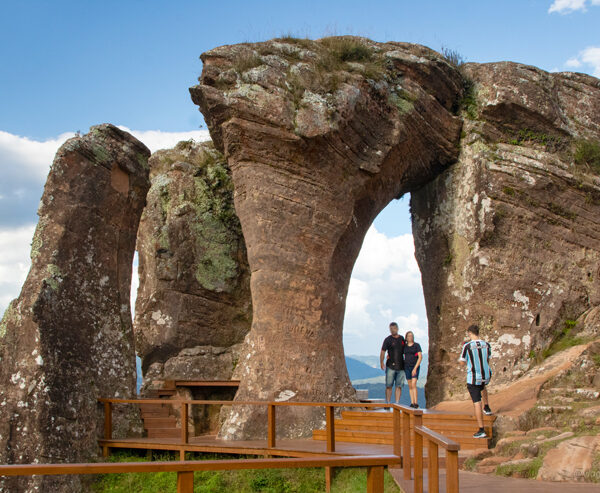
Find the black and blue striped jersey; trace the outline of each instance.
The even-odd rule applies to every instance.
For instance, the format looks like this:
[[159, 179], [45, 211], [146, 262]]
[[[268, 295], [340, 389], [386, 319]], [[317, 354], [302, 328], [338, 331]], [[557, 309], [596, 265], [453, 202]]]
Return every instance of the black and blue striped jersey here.
[[489, 383], [492, 373], [489, 363], [491, 352], [491, 348], [490, 344], [482, 340], [473, 340], [464, 344], [461, 355], [460, 360], [467, 362], [467, 383], [478, 385]]

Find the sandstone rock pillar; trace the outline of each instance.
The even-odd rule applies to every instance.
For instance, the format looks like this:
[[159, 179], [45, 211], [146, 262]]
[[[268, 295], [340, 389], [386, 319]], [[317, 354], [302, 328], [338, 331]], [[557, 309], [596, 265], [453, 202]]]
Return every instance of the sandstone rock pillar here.
[[[426, 182], [455, 159], [461, 122], [449, 112], [462, 85], [458, 73], [430, 49], [397, 43], [380, 44], [360, 38], [345, 37], [311, 41], [305, 40], [220, 47], [203, 54], [204, 67], [200, 85], [189, 90], [204, 114], [216, 146], [225, 153], [232, 171], [235, 204], [246, 243], [251, 274], [253, 321], [235, 375], [242, 380], [235, 400], [347, 401], [356, 398], [345, 368], [342, 327], [349, 277], [365, 233], [376, 215], [389, 201]], [[265, 437], [266, 409], [235, 406], [220, 432], [225, 437]], [[323, 411], [300, 407], [278, 413], [279, 436], [302, 436], [323, 423]]]
[[136, 302], [136, 317], [134, 326], [137, 353], [142, 359], [144, 378], [142, 393], [162, 385], [165, 380], [230, 380], [238, 355], [237, 349], [250, 328], [252, 310], [250, 297], [249, 272], [244, 241], [233, 203], [233, 186], [226, 161], [210, 142], [181, 141], [174, 148], [156, 151], [149, 160], [151, 185], [138, 233], [139, 271], [140, 285]]
[[[99, 397], [130, 397], [135, 395], [135, 357], [130, 307], [131, 268], [138, 224], [149, 185], [147, 162], [150, 152], [143, 144], [129, 134], [109, 124], [92, 127], [88, 134], [71, 138], [57, 152], [47, 180], [38, 213], [40, 218], [33, 238], [31, 254], [32, 265], [20, 295], [7, 309], [0, 326], [0, 463], [65, 462], [80, 462], [92, 460], [98, 452], [97, 439], [103, 425]], [[2, 491], [74, 492], [82, 489], [79, 477], [39, 476], [35, 478], [7, 479], [0, 483]], [[116, 410], [114, 418], [115, 437], [128, 432], [129, 422], [126, 415]]]
[[[467, 325], [480, 324], [482, 337], [492, 344], [493, 385], [514, 381], [529, 368], [543, 361], [549, 347], [566, 337], [574, 340], [580, 325], [585, 326], [587, 337], [600, 334], [600, 327], [593, 314], [600, 303], [600, 277], [597, 269], [600, 259], [600, 188], [599, 169], [580, 155], [582, 147], [600, 144], [600, 80], [581, 74], [553, 73], [514, 63], [468, 64], [463, 69], [474, 84], [466, 108], [459, 162], [412, 195], [413, 232], [417, 258], [422, 274], [430, 337], [428, 382], [426, 388], [428, 406], [445, 399], [467, 398], [464, 371], [456, 363]], [[584, 314], [581, 324], [575, 322]]]

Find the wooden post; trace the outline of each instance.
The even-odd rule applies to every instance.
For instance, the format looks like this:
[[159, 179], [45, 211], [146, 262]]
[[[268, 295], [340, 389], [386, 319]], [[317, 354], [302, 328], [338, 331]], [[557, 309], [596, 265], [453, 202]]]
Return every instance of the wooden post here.
[[268, 407], [268, 448], [275, 448], [276, 444], [276, 408], [273, 404], [269, 404]]
[[183, 444], [188, 444], [188, 403], [184, 401], [181, 404], [181, 440]]
[[410, 431], [410, 416], [407, 411], [402, 410], [402, 465], [404, 473], [404, 480], [411, 480], [411, 454]]
[[372, 466], [367, 468], [367, 493], [384, 493], [384, 466]]
[[327, 452], [335, 452], [335, 435], [334, 412], [334, 406], [325, 406], [326, 416], [326, 426], [327, 448]]
[[393, 451], [394, 455], [400, 456], [402, 455], [401, 436], [401, 410], [395, 407], [393, 409]]
[[112, 439], [112, 403], [104, 401], [104, 439], [108, 440]]
[[193, 493], [194, 485], [194, 475], [193, 471], [178, 471], [177, 476], [177, 493]]
[[[414, 493], [423, 493], [423, 436], [415, 430], [417, 425], [415, 420], [414, 437]], [[416, 414], [413, 418], [417, 418]]]
[[431, 440], [428, 440], [428, 493], [439, 493], [439, 463], [438, 456], [439, 458], [438, 444]]
[[459, 482], [458, 459], [458, 451], [452, 451], [446, 450], [446, 489], [447, 493], [459, 493]]
[[417, 411], [413, 416], [413, 426], [412, 431], [414, 455], [414, 493], [422, 493], [423, 489], [423, 436], [416, 432], [416, 426], [422, 426], [422, 411]]
[[325, 467], [326, 490], [327, 493], [330, 493], [333, 479], [334, 469], [333, 467]]

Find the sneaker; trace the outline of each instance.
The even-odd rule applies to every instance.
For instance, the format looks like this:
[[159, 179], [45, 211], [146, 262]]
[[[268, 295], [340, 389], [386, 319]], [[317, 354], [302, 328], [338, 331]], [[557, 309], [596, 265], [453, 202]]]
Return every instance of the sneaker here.
[[415, 408], [415, 409], [419, 408], [418, 404], [416, 403], [411, 403], [410, 406], [411, 408]]
[[486, 415], [493, 415], [493, 413], [490, 408], [489, 405], [485, 405], [483, 408], [483, 413]]
[[477, 432], [473, 434], [473, 438], [488, 438], [488, 437], [485, 431], [481, 430], [478, 430]]

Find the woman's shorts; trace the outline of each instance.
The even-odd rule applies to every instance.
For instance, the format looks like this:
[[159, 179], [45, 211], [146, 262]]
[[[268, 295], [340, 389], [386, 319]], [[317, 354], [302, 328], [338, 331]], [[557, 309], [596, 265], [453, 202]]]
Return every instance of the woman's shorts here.
[[403, 370], [395, 370], [386, 366], [386, 387], [391, 388], [395, 382], [396, 387], [400, 387], [404, 385], [405, 381], [405, 375]]
[[420, 371], [420, 366], [419, 366], [416, 371], [416, 376], [414, 377], [412, 376], [412, 372], [414, 368], [415, 367], [405, 367], [404, 371], [405, 373], [406, 380], [410, 380], [413, 378], [414, 378], [418, 379]]

